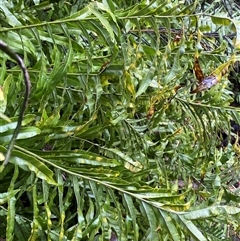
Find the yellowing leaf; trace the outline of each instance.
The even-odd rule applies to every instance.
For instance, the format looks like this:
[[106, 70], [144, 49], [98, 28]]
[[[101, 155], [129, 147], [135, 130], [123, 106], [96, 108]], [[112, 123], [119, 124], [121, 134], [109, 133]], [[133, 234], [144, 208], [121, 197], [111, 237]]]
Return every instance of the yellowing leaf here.
[[135, 89], [133, 81], [130, 74], [128, 74], [130, 73], [126, 71], [125, 74], [125, 83], [127, 88], [134, 97], [135, 94]]
[[212, 21], [214, 24], [223, 25], [227, 26], [228, 25], [232, 22], [231, 21], [228, 17], [222, 16], [211, 16]]
[[0, 86], [0, 101], [4, 101], [4, 94], [2, 86]]
[[5, 157], [1, 151], [0, 154], [0, 162], [5, 160]]
[[228, 71], [228, 67], [236, 62], [236, 57], [235, 55], [231, 55], [233, 56], [229, 59], [230, 60], [222, 64], [211, 73], [211, 75], [216, 75], [218, 78], [220, 80], [222, 76], [226, 74]]

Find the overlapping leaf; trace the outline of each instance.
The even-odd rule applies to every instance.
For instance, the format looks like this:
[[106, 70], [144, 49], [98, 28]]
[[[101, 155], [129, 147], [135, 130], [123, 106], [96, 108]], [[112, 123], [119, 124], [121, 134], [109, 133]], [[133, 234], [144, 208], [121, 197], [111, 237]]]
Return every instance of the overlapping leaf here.
[[[19, 1], [13, 6], [4, 0], [0, 8], [9, 14], [7, 20], [0, 14], [3, 27], [0, 31], [1, 38], [10, 44], [18, 54], [23, 55], [32, 79], [32, 94], [21, 135], [10, 164], [0, 178], [3, 184], [0, 188], [3, 202], [11, 207], [10, 212], [1, 204], [0, 217], [9, 218], [9, 222], [0, 227], [0, 238], [6, 226], [9, 240], [13, 235], [19, 240], [45, 238], [51, 240], [108, 240], [116, 238], [120, 240], [185, 240], [191, 238], [202, 240], [222, 236], [222, 226], [215, 225], [219, 217], [226, 226], [230, 216], [233, 225], [239, 216], [239, 211], [234, 205], [224, 206], [224, 195], [217, 196], [221, 183], [226, 183], [232, 178], [229, 173], [220, 171], [229, 168], [237, 172], [234, 164], [237, 160], [233, 149], [222, 152], [217, 149], [218, 131], [229, 128], [229, 118], [239, 119], [237, 110], [229, 106], [232, 100], [231, 93], [227, 90], [224, 82], [205, 94], [196, 96], [188, 95], [193, 77], [192, 60], [197, 48], [201, 53], [204, 74], [209, 69], [215, 69], [227, 60], [225, 50], [230, 51], [232, 45], [238, 49], [238, 24], [229, 17], [212, 15], [214, 9], [224, 11], [223, 6], [206, 7], [210, 17], [190, 14], [200, 9], [195, 1], [186, 6], [176, 1], [151, 1], [148, 5], [145, 1], [117, 2], [109, 1], [92, 2], [84, 8], [80, 1], [52, 3], [34, 1], [31, 6]], [[3, 70], [1, 74], [4, 100], [1, 110], [13, 122], [1, 121], [0, 130], [3, 154], [16, 123], [18, 107], [22, 100], [22, 87], [20, 81], [20, 69], [1, 55], [1, 63]], [[228, 36], [231, 22], [236, 36], [236, 42], [230, 37], [222, 39], [203, 31], [215, 31]], [[8, 191], [9, 177], [15, 172], [13, 180], [14, 189]], [[206, 226], [206, 220], [214, 229], [212, 234]], [[151, 106], [153, 113], [147, 120], [146, 115]], [[20, 166], [18, 175], [15, 166]], [[214, 185], [216, 178], [221, 181]]]

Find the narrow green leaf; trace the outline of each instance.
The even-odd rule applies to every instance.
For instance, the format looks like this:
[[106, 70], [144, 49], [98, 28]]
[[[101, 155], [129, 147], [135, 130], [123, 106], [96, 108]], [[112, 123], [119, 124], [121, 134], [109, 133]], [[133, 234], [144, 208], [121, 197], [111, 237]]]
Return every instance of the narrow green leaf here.
[[[0, 120], [0, 133], [6, 132], [6, 131], [10, 130], [14, 130], [16, 128], [17, 124], [18, 117], [14, 117], [10, 119], [11, 121], [11, 123], [9, 123], [5, 120]], [[33, 114], [28, 114], [26, 115], [25, 115], [23, 120], [22, 122], [22, 126], [26, 125], [35, 119], [36, 116]]]
[[76, 164], [86, 164], [95, 166], [96, 165], [106, 166], [113, 167], [121, 165], [114, 159], [105, 158], [104, 156], [101, 156], [94, 153], [92, 153], [88, 151], [79, 150], [74, 152], [72, 150], [71, 152], [65, 151], [54, 151], [43, 153], [46, 158], [54, 159], [58, 160], [60, 159], [64, 160], [71, 165]]
[[0, 205], [1, 205], [8, 202], [8, 200], [16, 195], [20, 190], [21, 189], [16, 189], [14, 190], [10, 191], [12, 192], [8, 192], [0, 193]]
[[15, 217], [16, 209], [15, 205], [16, 201], [17, 200], [15, 196], [13, 196], [13, 193], [16, 193], [16, 190], [14, 190], [15, 183], [18, 177], [19, 173], [19, 171], [18, 166], [15, 166], [13, 175], [8, 190], [9, 193], [12, 197], [8, 199], [8, 210], [7, 221], [7, 225], [6, 236], [7, 240], [13, 240], [14, 235]]
[[[24, 127], [23, 129], [22, 127], [18, 135], [17, 140], [22, 139], [27, 139], [35, 136], [41, 133], [41, 130], [35, 127]], [[10, 141], [12, 137], [13, 130], [9, 130], [3, 133], [0, 133], [0, 143], [6, 143], [10, 142]]]
[[166, 227], [169, 234], [174, 241], [178, 241], [182, 239], [181, 238], [178, 232], [177, 228], [174, 224], [173, 217], [172, 219], [171, 215], [166, 212], [159, 210], [159, 212], [163, 220], [164, 226]]
[[[37, 159], [33, 157], [22, 152], [14, 150], [12, 155], [10, 159], [10, 162], [17, 165], [23, 169], [29, 171], [27, 170], [33, 171], [36, 175], [38, 177], [42, 179], [47, 181], [48, 183], [53, 185], [57, 185], [53, 178], [53, 173], [45, 164], [41, 162]], [[0, 152], [5, 153], [7, 149], [2, 146], [0, 146]]]
[[240, 21], [238, 21], [234, 19], [232, 19], [233, 24], [234, 24], [236, 35], [236, 37], [234, 41], [234, 45], [237, 50], [239, 50], [240, 48]]
[[[117, 21], [116, 17], [112, 11], [110, 10], [109, 5], [106, 1], [106, 0], [103, 2], [105, 3], [96, 2], [98, 1], [94, 2], [94, 3], [97, 8], [107, 12], [107, 14], [108, 12], [114, 22], [117, 23]], [[111, 5], [113, 9], [114, 5], [114, 4], [109, 1], [110, 5], [110, 7]]]
[[138, 230], [137, 217], [137, 210], [135, 206], [134, 205], [132, 197], [126, 194], [123, 194], [125, 202], [126, 202], [126, 206], [130, 214], [131, 219], [132, 219], [134, 231], [134, 234], [135, 240], [138, 240], [139, 235]]
[[41, 230], [42, 228], [40, 222], [38, 221], [39, 219], [39, 209], [38, 204], [37, 187], [36, 183], [37, 181], [37, 177], [35, 180], [35, 186], [34, 184], [32, 189], [33, 205], [33, 218], [32, 225], [31, 234], [28, 240], [37, 240], [39, 236], [38, 230]]
[[146, 217], [147, 217], [150, 227], [150, 228], [148, 236], [148, 240], [156, 241], [159, 240], [159, 236], [157, 232], [158, 232], [158, 223], [157, 218], [151, 205], [148, 204], [144, 202], [142, 202], [142, 205], [144, 209]]
[[14, 228], [15, 212], [15, 207], [16, 199], [17, 198], [13, 197], [9, 199], [8, 204], [8, 210], [7, 221], [7, 225], [6, 236], [7, 240], [12, 241], [14, 236]]
[[81, 10], [75, 13], [70, 16], [63, 19], [65, 21], [70, 21], [83, 20], [91, 15], [91, 8], [90, 10], [88, 6], [85, 8], [84, 8]]
[[85, 227], [85, 219], [82, 211], [84, 203], [84, 200], [81, 198], [79, 184], [78, 178], [74, 176], [72, 176], [74, 192], [77, 204], [78, 225], [77, 226], [74, 237], [73, 241], [81, 240], [82, 238], [83, 227], [84, 229]]
[[185, 214], [184, 213], [184, 218], [188, 219], [189, 220], [205, 219], [213, 217], [219, 215], [226, 215], [224, 214], [233, 215], [240, 214], [240, 208], [235, 207], [231, 206], [212, 206], [214, 207], [209, 207], [202, 209], [189, 212]]
[[12, 26], [13, 27], [17, 26], [21, 26], [22, 25], [21, 23], [13, 13], [9, 11], [8, 5], [11, 3], [7, 2], [9, 1], [3, 0], [0, 3], [0, 8], [4, 14], [7, 19], [8, 24]]
[[[95, 15], [102, 24], [103, 26], [107, 31], [110, 37], [112, 42], [115, 42], [115, 39], [113, 29], [110, 24], [108, 20], [104, 17], [104, 15], [99, 12], [95, 9], [95, 4], [93, 3], [94, 4], [90, 4], [89, 8], [91, 12]], [[107, 38], [107, 36], [104, 37]]]
[[209, 240], [207, 238], [203, 236], [202, 232], [190, 221], [184, 218], [184, 216], [180, 215], [179, 215], [177, 220], [176, 220], [187, 233], [196, 240], [201, 241], [205, 241]]
[[136, 92], [136, 97], [140, 96], [143, 92], [144, 93], [151, 83], [153, 78], [155, 74], [156, 69], [154, 68], [156, 67], [152, 66], [150, 68], [145, 75], [142, 80], [138, 89], [137, 94]]
[[[12, 81], [12, 75], [10, 75], [12, 74], [8, 75], [6, 79], [5, 79], [3, 84], [3, 88], [2, 89], [0, 85], [0, 112], [3, 112], [4, 113], [6, 109], [7, 105], [7, 97], [9, 89], [9, 87]], [[0, 130], [1, 132], [1, 128], [0, 126]]]
[[228, 17], [224, 16], [217, 15], [219, 16], [213, 15], [215, 16], [211, 16], [211, 19], [214, 24], [216, 24], [228, 26], [231, 22], [231, 21]]

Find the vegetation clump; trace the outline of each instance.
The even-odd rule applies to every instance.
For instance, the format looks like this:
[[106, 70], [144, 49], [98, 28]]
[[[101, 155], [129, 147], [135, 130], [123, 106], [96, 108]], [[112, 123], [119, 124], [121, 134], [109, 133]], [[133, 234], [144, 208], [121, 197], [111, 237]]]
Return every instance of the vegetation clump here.
[[23, 106], [25, 91], [22, 70], [13, 59], [1, 52], [0, 57], [1, 70], [0, 79], [0, 161], [5, 164], [0, 173], [0, 240], [137, 240], [151, 241], [166, 240], [239, 240], [240, 201], [239, 176], [239, 86], [238, 55], [240, 44], [240, 6], [233, 0], [218, 1], [166, 0], [140, 1], [136, 0], [66, 1], [17, 0], [2, 2], [0, 6], [0, 39], [25, 62], [31, 82], [31, 92], [20, 130], [8, 163], [5, 158]]

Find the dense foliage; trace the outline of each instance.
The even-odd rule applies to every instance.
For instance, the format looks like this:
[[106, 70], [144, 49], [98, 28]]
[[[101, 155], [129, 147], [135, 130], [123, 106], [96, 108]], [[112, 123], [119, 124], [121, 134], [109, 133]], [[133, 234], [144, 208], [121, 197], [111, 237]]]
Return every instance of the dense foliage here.
[[[0, 174], [0, 239], [5, 240], [145, 240], [153, 241], [164, 240], [232, 240], [238, 237], [240, 212], [240, 189], [233, 186], [239, 179], [239, 158], [240, 152], [237, 135], [233, 133], [229, 123], [240, 122], [238, 105], [238, 53], [240, 46], [240, 7], [233, 0], [217, 1], [179, 1], [162, 0], [144, 1], [104, 0], [96, 2], [78, 1], [2, 0], [0, 4], [0, 38], [25, 60], [31, 79], [31, 94], [20, 132], [10, 162]], [[19, 66], [4, 54], [0, 53], [1, 70], [0, 75], [0, 158], [2, 162], [17, 121], [24, 94], [23, 76]], [[205, 77], [235, 56], [236, 62], [230, 67], [232, 75], [225, 75], [218, 84], [209, 90], [194, 94], [190, 93], [197, 83], [193, 70], [194, 56], [198, 57]]]

